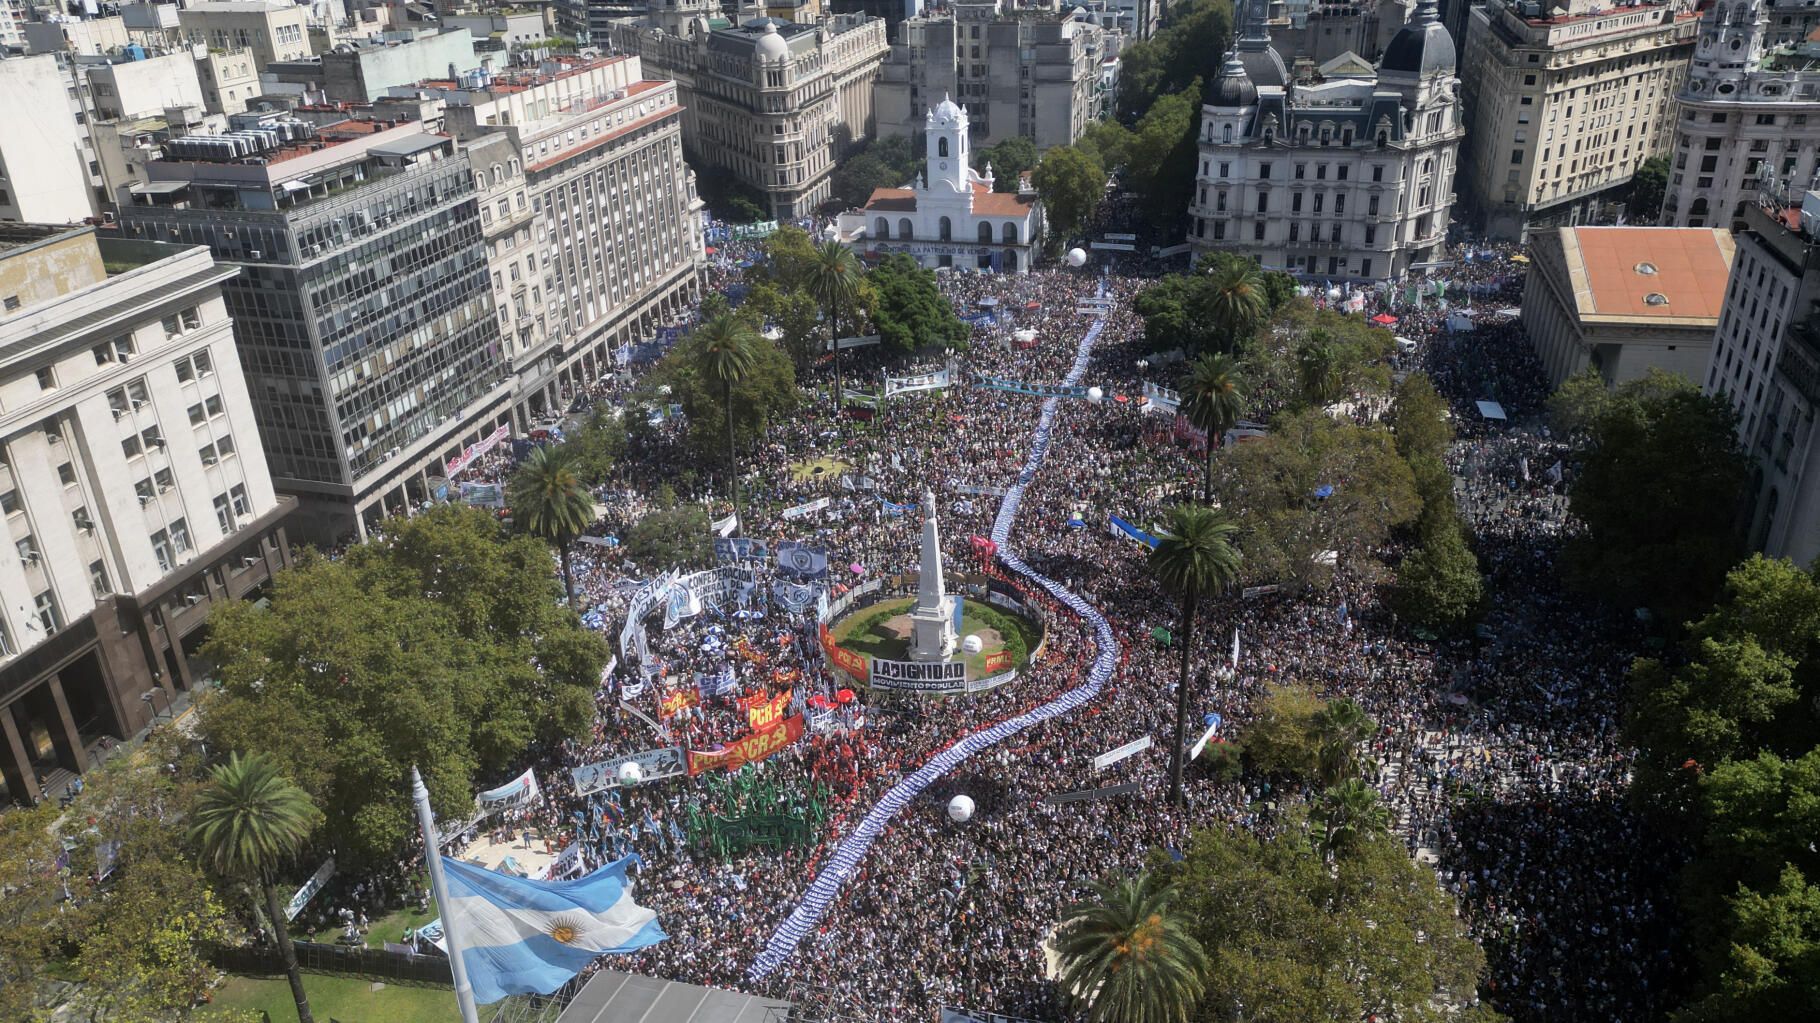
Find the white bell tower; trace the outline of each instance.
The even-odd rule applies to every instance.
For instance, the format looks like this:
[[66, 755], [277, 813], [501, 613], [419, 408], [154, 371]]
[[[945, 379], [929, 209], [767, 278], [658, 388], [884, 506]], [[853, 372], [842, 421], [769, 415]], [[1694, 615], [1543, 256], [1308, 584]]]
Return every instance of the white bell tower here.
[[949, 191], [964, 194], [968, 193], [970, 159], [968, 118], [964, 109], [945, 96], [943, 101], [931, 110], [926, 117], [925, 132], [927, 150], [926, 167], [926, 186], [933, 192]]

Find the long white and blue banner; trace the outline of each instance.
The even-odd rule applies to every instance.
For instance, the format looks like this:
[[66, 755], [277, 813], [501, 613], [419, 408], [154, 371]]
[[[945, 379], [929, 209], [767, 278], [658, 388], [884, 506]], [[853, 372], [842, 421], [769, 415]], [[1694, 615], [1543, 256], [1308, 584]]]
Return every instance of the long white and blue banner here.
[[[1031, 581], [1083, 619], [1094, 633], [1095, 656], [1082, 684], [1033, 709], [972, 734], [935, 755], [921, 767], [892, 786], [833, 851], [799, 903], [773, 933], [746, 973], [752, 980], [762, 980], [796, 952], [801, 942], [816, 930], [844, 887], [859, 871], [873, 843], [887, 831], [893, 819], [936, 781], [979, 753], [1035, 725], [1074, 712], [1096, 699], [1112, 676], [1121, 658], [1121, 648], [1111, 624], [1096, 608], [1055, 581], [1029, 567], [1012, 548], [1010, 536], [1022, 498], [1048, 454], [1060, 395], [1045, 400], [1025, 464], [1000, 506], [990, 537], [1006, 569]], [[1093, 346], [1103, 327], [1103, 320], [1096, 320], [1083, 336], [1067, 381], [1071, 387], [1085, 375]]]
[[1148, 402], [1144, 411], [1175, 415], [1181, 405], [1181, 396], [1179, 392], [1146, 380], [1143, 385], [1143, 393]]
[[982, 375], [977, 375], [973, 384], [978, 387], [1047, 398], [1054, 397], [1085, 399], [1088, 395], [1089, 387], [1067, 384], [1030, 384], [1019, 381]]
[[883, 396], [887, 398], [900, 394], [947, 388], [950, 384], [950, 372], [945, 369], [941, 371], [900, 377], [884, 377]]
[[1160, 542], [1158, 537], [1137, 527], [1128, 521], [1116, 515], [1109, 515], [1109, 532], [1115, 537], [1134, 540], [1154, 550]]

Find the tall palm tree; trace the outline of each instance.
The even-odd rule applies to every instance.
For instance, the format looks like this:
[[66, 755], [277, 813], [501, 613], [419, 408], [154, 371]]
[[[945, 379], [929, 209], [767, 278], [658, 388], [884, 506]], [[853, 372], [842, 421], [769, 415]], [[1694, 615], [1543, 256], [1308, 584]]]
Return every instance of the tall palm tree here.
[[723, 312], [704, 321], [697, 329], [699, 366], [705, 377], [721, 386], [726, 419], [727, 449], [727, 481], [735, 514], [739, 511], [738, 469], [735, 447], [735, 410], [732, 398], [732, 388], [756, 366], [761, 337], [747, 320], [730, 312]]
[[1379, 800], [1376, 790], [1361, 779], [1351, 778], [1326, 789], [1317, 805], [1316, 816], [1322, 825], [1323, 833], [1320, 843], [1324, 854], [1331, 857], [1343, 855], [1357, 848], [1368, 836], [1387, 833], [1389, 829], [1389, 812]]
[[1245, 401], [1237, 364], [1231, 356], [1224, 354], [1204, 354], [1191, 364], [1183, 381], [1184, 411], [1193, 425], [1208, 434], [1205, 480], [1203, 499], [1210, 502], [1213, 498], [1213, 471], [1215, 451], [1221, 437], [1236, 424], [1244, 413]]
[[1234, 259], [1212, 270], [1212, 292], [1209, 298], [1209, 311], [1224, 337], [1225, 350], [1232, 351], [1240, 338], [1250, 333], [1265, 316], [1267, 298], [1262, 275], [1255, 264]]
[[1331, 786], [1350, 776], [1357, 767], [1357, 749], [1375, 727], [1375, 723], [1358, 704], [1349, 699], [1330, 700], [1315, 718], [1316, 739], [1318, 744], [1318, 772], [1323, 783]]
[[821, 307], [833, 351], [835, 378], [835, 402], [837, 410], [842, 407], [843, 397], [837, 323], [839, 315], [857, 296], [863, 271], [853, 251], [837, 240], [825, 240], [817, 245], [805, 276], [805, 287]]
[[572, 607], [576, 604], [570, 558], [572, 541], [583, 532], [594, 518], [594, 504], [588, 489], [579, 476], [571, 448], [565, 446], [537, 446], [513, 475], [508, 486], [508, 499], [514, 521], [531, 534], [545, 539], [556, 547], [560, 560], [568, 603]]
[[1091, 884], [1096, 899], [1067, 907], [1054, 943], [1062, 966], [1061, 982], [1065, 997], [1076, 1003], [1092, 1023], [1184, 1023], [1203, 992], [1210, 963], [1207, 953], [1168, 906], [1172, 892], [1147, 874], [1112, 884]]
[[1340, 349], [1325, 332], [1312, 331], [1297, 349], [1297, 369], [1302, 397], [1310, 406], [1323, 407], [1338, 399], [1346, 384]]
[[206, 864], [220, 875], [253, 881], [261, 893], [287, 973], [300, 1023], [314, 1023], [275, 882], [278, 869], [297, 855], [322, 816], [307, 794], [282, 774], [274, 760], [263, 753], [241, 757], [237, 752], [211, 770], [209, 781], [200, 791], [191, 818], [191, 833]]
[[1166, 533], [1149, 556], [1149, 569], [1164, 589], [1180, 597], [1182, 604], [1180, 628], [1181, 650], [1171, 774], [1171, 803], [1182, 805], [1187, 716], [1189, 708], [1189, 669], [1194, 637], [1194, 619], [1200, 598], [1227, 589], [1238, 579], [1241, 557], [1231, 544], [1238, 527], [1221, 512], [1201, 505], [1179, 505], [1170, 511]]

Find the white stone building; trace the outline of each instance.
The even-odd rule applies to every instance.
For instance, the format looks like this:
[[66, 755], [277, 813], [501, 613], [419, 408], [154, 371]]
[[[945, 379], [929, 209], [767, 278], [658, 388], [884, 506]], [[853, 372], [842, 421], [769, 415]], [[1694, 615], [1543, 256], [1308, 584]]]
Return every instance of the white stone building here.
[[76, 223], [98, 213], [95, 185], [100, 181], [97, 161], [76, 98], [76, 84], [69, 69], [60, 65], [58, 55], [47, 54], [0, 61], [0, 144], [0, 221], [43, 223]]
[[35, 779], [83, 771], [96, 742], [129, 737], [194, 681], [190, 663], [212, 603], [240, 598], [266, 582], [290, 557], [281, 523], [295, 504], [273, 491], [221, 287], [237, 271], [214, 261], [205, 248], [107, 238], [98, 246], [94, 229], [0, 225], [0, 542], [0, 797], [19, 802], [39, 796]]
[[1203, 106], [1197, 185], [1190, 207], [1190, 240], [1198, 249], [1237, 251], [1257, 258], [1264, 266], [1313, 280], [1394, 280], [1433, 257], [1448, 230], [1458, 149], [1463, 133], [1453, 41], [1439, 21], [1433, 0], [1425, 0], [1388, 46], [1375, 74], [1308, 83], [1292, 83], [1263, 26], [1264, 3], [1254, 0], [1239, 38], [1215, 81], [1213, 101]]
[[839, 238], [866, 258], [875, 259], [898, 252], [912, 255], [923, 266], [1027, 272], [1040, 252], [1044, 223], [1041, 205], [1033, 193], [995, 192], [990, 166], [982, 172], [971, 168], [970, 131], [966, 110], [947, 98], [927, 113], [925, 124], [926, 167], [912, 189], [877, 188], [865, 205], [838, 216]]

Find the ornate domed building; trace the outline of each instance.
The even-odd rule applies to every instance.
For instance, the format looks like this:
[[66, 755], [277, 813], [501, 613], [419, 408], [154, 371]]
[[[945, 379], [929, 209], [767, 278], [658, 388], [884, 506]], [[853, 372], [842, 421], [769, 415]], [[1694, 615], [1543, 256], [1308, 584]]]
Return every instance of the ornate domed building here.
[[1331, 60], [1312, 81], [1292, 81], [1268, 36], [1265, 0], [1251, 0], [1233, 50], [1227, 54], [1203, 108], [1196, 190], [1191, 202], [1190, 241], [1199, 248], [1237, 251], [1256, 257], [1266, 268], [1286, 271], [1307, 280], [1393, 281], [1432, 258], [1449, 225], [1458, 147], [1463, 134], [1454, 42], [1439, 18], [1434, 0], [1424, 0], [1392, 39], [1374, 71], [1356, 60]]

